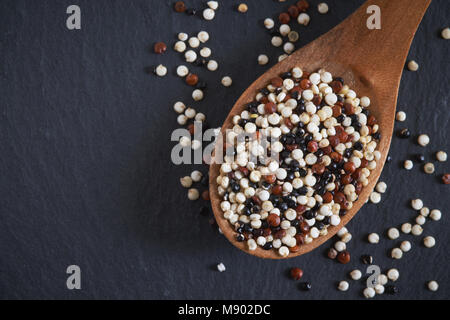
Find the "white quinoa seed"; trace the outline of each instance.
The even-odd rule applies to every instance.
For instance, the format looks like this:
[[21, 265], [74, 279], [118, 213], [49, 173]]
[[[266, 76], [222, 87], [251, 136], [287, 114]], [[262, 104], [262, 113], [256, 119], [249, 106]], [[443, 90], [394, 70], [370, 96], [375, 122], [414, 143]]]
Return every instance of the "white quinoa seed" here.
[[379, 284], [378, 284], [376, 285], [375, 285], [374, 289], [377, 295], [378, 294], [380, 295], [384, 293], [385, 289], [383, 285]]
[[185, 33], [179, 33], [178, 35], [178, 39], [181, 41], [185, 41], [188, 40], [188, 35]]
[[430, 216], [429, 216], [432, 220], [436, 221], [439, 221], [441, 218], [441, 211], [437, 209], [433, 209], [432, 211], [431, 209]]
[[165, 77], [163, 76], [167, 75], [167, 68], [163, 65], [161, 64], [157, 66], [155, 70], [156, 75], [160, 77]]
[[429, 290], [434, 292], [438, 290], [439, 286], [437, 282], [438, 281], [432, 280], [427, 283], [427, 286]]
[[180, 181], [181, 185], [185, 188], [190, 188], [192, 186], [193, 182], [192, 178], [190, 176], [186, 176], [182, 178], [180, 178]]
[[207, 47], [203, 47], [200, 51], [201, 52], [199, 52], [201, 56], [205, 58], [210, 57], [212, 53], [211, 49]]
[[412, 227], [413, 226], [409, 223], [404, 223], [403, 225], [402, 223], [401, 230], [402, 232], [406, 234], [407, 234], [411, 233]]
[[322, 14], [326, 14], [329, 10], [329, 8], [327, 4], [325, 3], [320, 3], [318, 6], [318, 12]]
[[430, 211], [428, 207], [422, 207], [424, 208], [420, 209], [420, 215], [421, 215], [425, 217], [429, 216]]
[[260, 56], [259, 54], [257, 61], [258, 59], [258, 64], [261, 65], [266, 65], [269, 61], [269, 59], [267, 55], [263, 54], [261, 54]]
[[388, 279], [395, 282], [396, 281], [397, 281], [400, 275], [398, 270], [394, 268], [388, 270], [387, 275]]
[[423, 241], [424, 246], [428, 248], [431, 248], [435, 246], [436, 242], [435, 238], [431, 236], [428, 236], [424, 238]]
[[380, 193], [373, 191], [370, 195], [370, 201], [375, 204], [379, 203], [381, 201], [381, 197]]
[[368, 235], [368, 242], [372, 244], [376, 244], [379, 243], [379, 235], [376, 233], [372, 233]]
[[181, 65], [179, 66], [178, 66], [176, 71], [178, 76], [180, 77], [184, 77], [188, 75], [189, 74], [189, 70], [186, 66], [182, 65]]
[[419, 66], [417, 62], [413, 60], [410, 60], [407, 65], [408, 69], [408, 70], [413, 71], [417, 71], [419, 68]]
[[277, 36], [273, 36], [271, 40], [272, 45], [275, 47], [280, 47], [283, 43], [283, 39], [281, 37]]
[[387, 276], [384, 274], [380, 274], [378, 278], [378, 280], [377, 278], [379, 284], [384, 286], [385, 285], [387, 284], [389, 280]]
[[376, 188], [377, 192], [381, 193], [385, 193], [387, 189], [387, 184], [385, 182], [381, 181], [377, 183]]
[[189, 38], [188, 42], [190, 47], [193, 48], [198, 48], [200, 44], [200, 40], [196, 37], [192, 37], [190, 38]]
[[397, 121], [402, 122], [406, 120], [406, 113], [402, 111], [398, 111], [396, 115], [396, 119]]
[[192, 188], [188, 190], [188, 199], [192, 201], [198, 200], [199, 198], [199, 193], [198, 189], [194, 188]]
[[208, 21], [210, 21], [214, 19], [215, 15], [215, 11], [213, 9], [209, 8], [208, 8], [203, 11], [203, 18]]
[[436, 159], [441, 162], [443, 162], [447, 161], [447, 153], [443, 151], [438, 151], [436, 154]]
[[226, 87], [230, 87], [232, 85], [232, 81], [231, 77], [227, 76], [223, 77], [221, 81], [222, 85]]
[[411, 207], [415, 210], [419, 210], [423, 208], [423, 201], [420, 199], [415, 199], [411, 200]]
[[200, 31], [197, 36], [197, 37], [201, 43], [206, 43], [210, 38], [210, 36], [208, 32], [204, 31]]
[[442, 28], [441, 35], [442, 38], [447, 40], [450, 39], [450, 28], [448, 27], [447, 27], [443, 29]]
[[180, 114], [177, 118], [177, 123], [180, 125], [185, 125], [187, 123], [188, 119], [184, 114]]
[[338, 290], [341, 291], [347, 291], [349, 288], [349, 283], [346, 281], [340, 281], [338, 285]]
[[223, 263], [219, 263], [217, 266], [217, 270], [220, 272], [225, 272], [226, 270], [225, 265]]
[[411, 160], [408, 160], [404, 161], [404, 168], [407, 170], [411, 170], [413, 167], [413, 162]]
[[399, 248], [395, 248], [393, 249], [392, 249], [391, 253], [391, 257], [394, 259], [401, 259], [403, 255], [403, 251]]
[[398, 238], [400, 235], [399, 230], [396, 228], [390, 228], [387, 233], [389, 238], [389, 239], [393, 240]]
[[415, 220], [415, 222], [419, 225], [424, 225], [426, 221], [426, 218], [424, 216], [420, 215], [418, 215]]
[[182, 102], [179, 101], [175, 103], [173, 107], [176, 112], [179, 113], [183, 113], [186, 108], [185, 104]]
[[351, 279], [356, 280], [357, 280], [361, 279], [362, 275], [362, 272], [360, 270], [356, 269], [352, 271], [351, 270], [350, 275]]
[[213, 10], [217, 10], [219, 6], [219, 5], [218, 1], [208, 1], [207, 3], [208, 7], [212, 9]]
[[419, 145], [423, 147], [427, 146], [430, 142], [430, 140], [429, 136], [425, 134], [422, 134], [418, 136], [418, 140], [417, 141]]
[[272, 29], [275, 25], [275, 24], [274, 20], [270, 18], [266, 18], [264, 21], [264, 26], [268, 29]]
[[310, 16], [306, 13], [300, 13], [300, 14], [297, 19], [297, 22], [301, 25], [307, 26], [309, 24], [310, 20]]
[[200, 182], [203, 176], [203, 175], [200, 171], [196, 170], [191, 173], [191, 177], [194, 182]]
[[204, 94], [202, 90], [198, 89], [197, 89], [193, 91], [192, 96], [192, 97], [195, 101], [199, 101], [203, 99], [204, 98]]
[[435, 168], [434, 164], [429, 162], [430, 163], [426, 163], [423, 168], [424, 172], [428, 174], [433, 174], [435, 170]]
[[186, 62], [192, 63], [192, 62], [196, 61], [197, 57], [197, 56], [196, 52], [192, 50], [189, 50], [185, 52], [185, 58]]
[[404, 252], [409, 252], [411, 249], [411, 243], [408, 241], [402, 241], [400, 245], [400, 249]]
[[218, 69], [219, 65], [218, 65], [217, 61], [213, 60], [210, 60], [207, 65], [207, 69], [210, 71], [216, 71]]
[[186, 44], [182, 41], [177, 41], [174, 46], [174, 50], [181, 53], [185, 51], [186, 49]]
[[370, 298], [376, 297], [375, 296], [376, 292], [375, 292], [374, 288], [368, 287], [363, 290], [363, 295], [364, 297], [369, 299]]
[[416, 236], [418, 236], [422, 234], [423, 230], [423, 229], [420, 225], [416, 224], [413, 227], [412, 225], [411, 233]]

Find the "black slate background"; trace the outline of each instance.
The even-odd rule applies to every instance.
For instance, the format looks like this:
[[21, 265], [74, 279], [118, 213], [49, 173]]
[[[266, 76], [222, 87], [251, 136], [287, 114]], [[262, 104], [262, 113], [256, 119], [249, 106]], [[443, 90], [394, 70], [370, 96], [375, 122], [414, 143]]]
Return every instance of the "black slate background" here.
[[[82, 31], [68, 31], [65, 25], [66, 9], [73, 1], [49, 1], [1, 0], [0, 5], [0, 105], [0, 298], [87, 299], [345, 299], [361, 298], [362, 283], [351, 282], [349, 293], [338, 292], [335, 287], [354, 267], [363, 268], [357, 257], [370, 252], [383, 270], [395, 266], [401, 271], [398, 285], [401, 291], [397, 297], [382, 296], [377, 299], [448, 299], [450, 274], [448, 270], [449, 188], [439, 182], [438, 175], [449, 171], [448, 163], [437, 163], [435, 176], [425, 175], [417, 164], [411, 172], [400, 169], [401, 162], [417, 152], [424, 152], [429, 160], [440, 148], [450, 152], [449, 134], [449, 43], [439, 37], [440, 29], [448, 25], [449, 1], [434, 0], [420, 26], [409, 55], [421, 64], [418, 73], [404, 72], [399, 95], [399, 108], [407, 112], [407, 120], [395, 128], [409, 127], [415, 137], [420, 133], [429, 133], [432, 143], [424, 150], [414, 140], [393, 140], [391, 152], [394, 161], [385, 167], [382, 178], [389, 185], [380, 205], [367, 204], [348, 226], [354, 237], [349, 246], [354, 258], [349, 265], [339, 265], [325, 258], [324, 251], [329, 244], [305, 256], [285, 261], [263, 261], [238, 251], [199, 215], [200, 202], [190, 203], [178, 180], [193, 169], [189, 166], [173, 166], [170, 161], [170, 134], [177, 126], [173, 103], [181, 100], [206, 113], [210, 126], [218, 126], [243, 89], [268, 68], [256, 65], [256, 56], [268, 52], [273, 64], [280, 51], [269, 44], [270, 38], [262, 26], [262, 20], [281, 11], [287, 5], [271, 1], [248, 0], [249, 10], [244, 16], [233, 9], [239, 1], [222, 1], [215, 20], [211, 22], [172, 12], [172, 1], [141, 0], [123, 1], [116, 0], [76, 1], [82, 11]], [[161, 57], [149, 52], [153, 42], [161, 40], [173, 45], [178, 32], [196, 33], [205, 28], [213, 37], [208, 44], [220, 65], [219, 71], [196, 70], [209, 84], [206, 99], [195, 104], [190, 97], [191, 89], [173, 74], [183, 58], [171, 50]], [[417, 214], [408, 206], [411, 198], [421, 197], [427, 207], [442, 209], [443, 217], [440, 222], [427, 222], [422, 237], [401, 236], [413, 242], [413, 249], [398, 262], [387, 257], [388, 250], [398, 243], [385, 238], [386, 229], [414, 219]], [[319, 0], [312, 0], [311, 23], [308, 28], [299, 27], [302, 46], [324, 33], [354, 11], [363, 0], [329, 0], [330, 13], [320, 16], [315, 8]], [[69, 292], [65, 287], [67, 265], [78, 264], [82, 271], [82, 290]], [[313, 290], [307, 293], [299, 291], [296, 283], [285, 276], [291, 266], [299, 266], [305, 270], [304, 279], [312, 282]], [[143, 68], [160, 63], [169, 66], [170, 75], [161, 79], [145, 73]], [[425, 249], [420, 242], [425, 235], [435, 235], [438, 244], [433, 249]], [[369, 245], [365, 240], [369, 231], [383, 234], [380, 245]], [[441, 287], [435, 294], [425, 289], [425, 282], [431, 279], [437, 279]], [[222, 87], [219, 80], [229, 74], [235, 82], [231, 88]], [[215, 272], [215, 265], [222, 261], [228, 269], [225, 273]], [[202, 1], [188, 0], [198, 6]]]

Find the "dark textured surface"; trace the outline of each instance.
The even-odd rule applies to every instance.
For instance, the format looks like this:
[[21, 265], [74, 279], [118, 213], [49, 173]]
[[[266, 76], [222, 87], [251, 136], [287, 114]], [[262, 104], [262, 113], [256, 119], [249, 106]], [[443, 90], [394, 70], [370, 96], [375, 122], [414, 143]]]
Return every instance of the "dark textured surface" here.
[[[357, 257], [370, 252], [383, 270], [396, 266], [400, 271], [398, 299], [449, 299], [449, 221], [448, 217], [449, 187], [441, 184], [436, 176], [450, 171], [448, 163], [437, 163], [435, 176], [425, 175], [417, 164], [412, 172], [400, 169], [402, 160], [422, 151], [429, 160], [438, 149], [449, 151], [449, 43], [439, 38], [439, 31], [448, 23], [449, 1], [434, 0], [418, 30], [409, 55], [421, 64], [418, 73], [404, 72], [399, 95], [399, 107], [407, 113], [408, 120], [395, 128], [409, 127], [414, 135], [427, 132], [432, 140], [426, 150], [411, 141], [393, 139], [391, 153], [394, 161], [385, 167], [382, 178], [389, 185], [380, 205], [367, 204], [348, 226], [354, 237], [349, 246], [354, 260], [347, 266], [336, 264], [323, 256], [328, 244], [305, 256], [286, 261], [263, 261], [240, 252], [208, 225], [208, 219], [198, 215], [201, 202], [190, 203], [178, 180], [193, 168], [170, 164], [170, 134], [177, 126], [172, 104], [181, 99], [207, 114], [210, 126], [218, 126], [241, 92], [267, 68], [256, 65], [256, 56], [268, 52], [273, 63], [280, 52], [269, 45], [270, 38], [262, 26], [262, 19], [281, 10], [287, 5], [267, 0], [248, 0], [249, 10], [245, 16], [234, 10], [237, 1], [222, 1], [215, 20], [211, 22], [172, 12], [171, 1], [142, 0], [122, 1], [116, 0], [76, 1], [82, 11], [82, 31], [70, 31], [65, 28], [66, 9], [73, 1], [48, 1], [2, 0], [0, 4], [1, 109], [0, 128], [0, 298], [52, 298], [255, 299], [330, 299], [361, 298], [362, 283], [351, 282], [349, 293], [336, 291], [336, 282], [345, 278], [354, 267], [363, 268]], [[197, 71], [210, 84], [206, 98], [200, 103], [192, 103], [191, 89], [174, 75], [174, 68], [184, 60], [170, 49], [163, 57], [148, 52], [151, 44], [159, 39], [174, 44], [178, 31], [197, 33], [202, 29], [209, 31], [212, 38], [208, 44], [220, 65], [219, 72]], [[416, 214], [409, 206], [410, 198], [422, 197], [426, 206], [443, 210], [441, 222], [427, 221], [422, 237], [402, 236], [412, 242], [413, 249], [397, 262], [387, 257], [388, 250], [399, 243], [385, 238], [386, 229], [414, 219]], [[306, 44], [341, 21], [358, 7], [363, 1], [329, 1], [330, 13], [319, 16], [314, 0], [310, 27], [296, 27], [301, 33], [301, 45]], [[310, 293], [300, 292], [296, 283], [285, 276], [291, 266], [301, 266], [314, 287]], [[82, 270], [82, 291], [70, 291], [65, 288], [66, 266], [78, 264]], [[170, 75], [162, 79], [143, 73], [143, 67], [163, 63], [169, 67]], [[369, 232], [378, 232], [383, 237], [379, 245], [368, 245], [365, 239]], [[433, 249], [425, 249], [420, 241], [427, 235], [434, 235], [438, 243]], [[425, 289], [425, 282], [435, 278], [441, 286], [435, 294]], [[221, 87], [220, 80], [223, 75], [230, 75], [235, 82], [231, 88]], [[213, 269], [218, 262], [226, 264], [227, 272], [221, 274]]]

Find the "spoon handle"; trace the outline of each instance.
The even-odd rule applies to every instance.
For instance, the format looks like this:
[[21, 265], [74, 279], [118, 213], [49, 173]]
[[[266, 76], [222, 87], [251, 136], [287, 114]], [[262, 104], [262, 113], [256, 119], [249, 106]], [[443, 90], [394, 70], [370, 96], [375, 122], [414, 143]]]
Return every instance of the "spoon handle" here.
[[[370, 70], [376, 80], [383, 79], [397, 74], [400, 77], [414, 35], [429, 5], [432, 0], [369, 0], [345, 21], [334, 29], [329, 36], [335, 36], [339, 43], [337, 50], [341, 51], [338, 55], [346, 58], [349, 65], [366, 70]], [[348, 54], [343, 53], [347, 50]]]

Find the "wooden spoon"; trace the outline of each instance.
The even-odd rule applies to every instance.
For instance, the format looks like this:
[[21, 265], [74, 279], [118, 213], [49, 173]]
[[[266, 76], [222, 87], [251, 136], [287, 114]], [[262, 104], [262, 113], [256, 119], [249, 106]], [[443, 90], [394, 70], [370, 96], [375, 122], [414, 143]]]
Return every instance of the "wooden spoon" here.
[[[368, 96], [371, 100], [370, 109], [378, 121], [382, 137], [377, 148], [382, 155], [377, 164], [377, 168], [371, 172], [368, 185], [364, 188], [358, 199], [342, 219], [340, 225], [328, 228], [328, 234], [301, 246], [298, 252], [289, 254], [288, 258], [298, 256], [315, 249], [333, 236], [352, 219], [369, 197], [380, 175], [389, 150], [394, 123], [396, 104], [400, 80], [412, 39], [423, 16], [431, 0], [369, 0], [346, 20], [324, 35], [300, 49], [270, 69], [253, 83], [239, 98], [224, 122], [221, 133], [232, 127], [232, 117], [241, 113], [247, 103], [252, 102], [258, 90], [266, 86], [272, 78], [297, 66], [309, 72], [324, 68], [335, 76], [341, 76], [349, 86], [356, 91], [359, 97]], [[229, 241], [239, 249], [261, 258], [282, 259], [276, 250], [264, 250], [260, 247], [253, 251], [248, 250], [246, 242], [237, 242], [235, 229], [224, 217], [220, 206], [221, 200], [218, 194], [216, 179], [219, 174], [220, 164], [211, 164], [210, 169], [210, 194], [212, 206], [217, 223]], [[377, 5], [381, 11], [381, 29], [369, 30], [366, 23], [371, 14], [366, 12], [370, 5]], [[223, 146], [217, 142], [216, 151]]]

